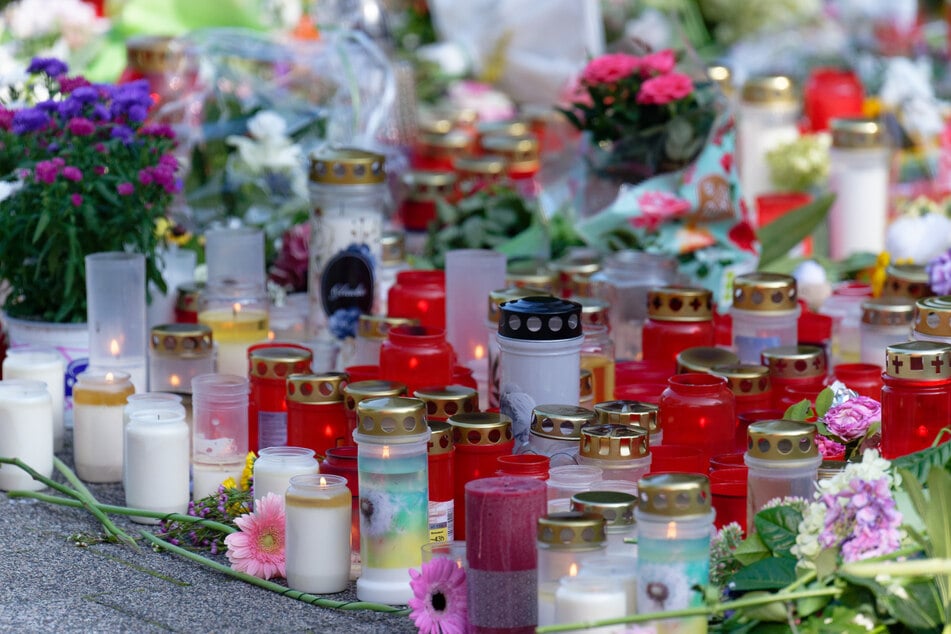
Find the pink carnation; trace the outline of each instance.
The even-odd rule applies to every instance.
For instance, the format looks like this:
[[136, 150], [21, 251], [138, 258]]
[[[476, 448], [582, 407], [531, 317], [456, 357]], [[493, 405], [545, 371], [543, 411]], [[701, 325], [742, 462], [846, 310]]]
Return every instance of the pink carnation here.
[[867, 431], [873, 422], [881, 420], [881, 406], [879, 402], [865, 396], [857, 396], [829, 409], [824, 416], [824, 422], [829, 432], [847, 442], [861, 438]]
[[690, 77], [681, 73], [672, 73], [653, 77], [644, 81], [637, 95], [636, 101], [640, 104], [646, 104], [663, 105], [683, 98], [691, 94], [693, 90], [693, 83]]
[[590, 85], [603, 84], [611, 84], [631, 75], [641, 67], [641, 58], [623, 53], [615, 53], [601, 56], [591, 60], [583, 70], [581, 76], [581, 82]]
[[663, 191], [650, 191], [643, 194], [637, 198], [641, 211], [641, 215], [631, 220], [632, 226], [654, 230], [665, 221], [681, 216], [690, 211], [692, 205], [689, 201]]
[[675, 59], [674, 52], [669, 49], [650, 54], [641, 58], [641, 64], [640, 71], [643, 77], [647, 77], [655, 74], [660, 75], [669, 73], [674, 69], [675, 63]]

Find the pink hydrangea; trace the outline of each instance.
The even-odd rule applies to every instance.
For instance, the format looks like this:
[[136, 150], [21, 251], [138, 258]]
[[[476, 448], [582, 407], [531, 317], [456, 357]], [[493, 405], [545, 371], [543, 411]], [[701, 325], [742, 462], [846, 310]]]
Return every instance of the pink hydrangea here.
[[640, 69], [641, 63], [641, 58], [623, 53], [614, 53], [600, 56], [591, 60], [583, 70], [581, 76], [581, 82], [591, 85], [604, 84], [611, 84], [631, 75]]
[[675, 72], [669, 74], [652, 77], [644, 81], [638, 92], [636, 100], [638, 104], [653, 105], [664, 105], [690, 95], [693, 90], [693, 83], [690, 77], [684, 74]]
[[942, 254], [929, 262], [926, 266], [930, 286], [933, 292], [938, 295], [942, 295], [951, 294], [951, 251]]
[[692, 205], [689, 201], [663, 191], [650, 191], [642, 194], [637, 199], [641, 211], [641, 215], [630, 220], [634, 227], [654, 230], [661, 224], [666, 221], [683, 215], [690, 211]]
[[673, 70], [676, 62], [674, 53], [671, 49], [667, 49], [641, 57], [641, 64], [640, 71], [643, 77], [647, 77], [654, 75], [661, 75], [669, 73]]
[[826, 493], [820, 498], [826, 509], [823, 529], [818, 538], [819, 545], [826, 549], [841, 545], [842, 560], [849, 562], [886, 555], [896, 551], [900, 545], [900, 528], [902, 517], [891, 494], [888, 478], [884, 477], [871, 481], [853, 477], [845, 489], [837, 493]]
[[873, 422], [881, 420], [881, 406], [879, 402], [865, 396], [857, 396], [829, 409], [824, 416], [824, 422], [829, 432], [847, 442], [859, 439], [865, 434]]

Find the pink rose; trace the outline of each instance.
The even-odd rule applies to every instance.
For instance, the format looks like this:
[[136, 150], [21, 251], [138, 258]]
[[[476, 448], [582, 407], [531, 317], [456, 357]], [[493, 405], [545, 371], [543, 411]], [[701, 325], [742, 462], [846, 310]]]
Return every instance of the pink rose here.
[[641, 63], [640, 70], [642, 76], [647, 77], [654, 75], [661, 75], [669, 73], [674, 69], [675, 63], [675, 58], [674, 53], [670, 48], [659, 52], [647, 55], [641, 58], [640, 63]]
[[640, 104], [647, 104], [662, 105], [687, 97], [693, 90], [693, 83], [690, 77], [681, 73], [671, 73], [650, 78], [644, 81], [637, 95], [636, 101]]
[[663, 191], [651, 191], [643, 194], [637, 199], [641, 210], [641, 215], [631, 220], [632, 226], [654, 230], [663, 222], [680, 216], [690, 211], [691, 202]]
[[824, 422], [829, 432], [848, 442], [861, 438], [867, 431], [873, 422], [881, 420], [881, 406], [879, 402], [864, 396], [857, 396], [829, 409], [824, 416]]
[[816, 441], [820, 454], [825, 460], [844, 460], [845, 456], [845, 446], [830, 439], [824, 436], [817, 434]]
[[601, 56], [591, 60], [583, 70], [581, 74], [581, 82], [590, 85], [603, 84], [611, 84], [631, 75], [639, 69], [641, 64], [641, 58], [622, 53], [615, 53]]

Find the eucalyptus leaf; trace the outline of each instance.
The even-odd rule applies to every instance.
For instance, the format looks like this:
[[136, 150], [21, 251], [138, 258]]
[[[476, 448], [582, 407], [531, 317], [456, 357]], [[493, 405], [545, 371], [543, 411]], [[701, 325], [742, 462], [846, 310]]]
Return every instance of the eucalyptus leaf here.
[[835, 198], [833, 194], [826, 194], [803, 206], [788, 213], [759, 229], [757, 236], [762, 246], [758, 270], [763, 271], [769, 271], [772, 263], [786, 255], [789, 251], [810, 234], [825, 220], [827, 214], [833, 203]]

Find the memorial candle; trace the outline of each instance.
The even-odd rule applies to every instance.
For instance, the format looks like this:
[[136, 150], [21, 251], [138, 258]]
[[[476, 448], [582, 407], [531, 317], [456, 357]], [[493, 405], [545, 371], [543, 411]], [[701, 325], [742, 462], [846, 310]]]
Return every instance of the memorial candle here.
[[350, 518], [351, 498], [346, 478], [336, 475], [313, 474], [292, 476], [285, 497], [286, 527], [285, 553], [286, 557], [286, 575], [289, 588], [310, 593], [332, 593], [344, 591], [349, 584], [350, 564]]
[[[53, 420], [51, 399], [42, 382], [22, 379], [6, 379], [0, 382], [0, 455], [20, 458], [44, 476], [53, 477]], [[11, 466], [4, 466], [0, 471], [0, 490], [39, 490], [46, 486], [39, 481], [33, 479], [26, 472]]]
[[74, 425], [73, 448], [76, 473], [83, 480], [89, 482], [120, 482], [122, 478], [123, 460], [123, 412], [128, 396], [135, 392], [128, 373], [115, 371], [108, 372], [88, 370], [79, 375], [73, 390], [74, 410]]
[[11, 348], [2, 362], [2, 376], [5, 380], [14, 379], [42, 381], [51, 397], [53, 421], [53, 435], [54, 451], [61, 451], [63, 447], [64, 435], [65, 383], [64, 379], [65, 363], [61, 354], [56, 349], [30, 348]]

